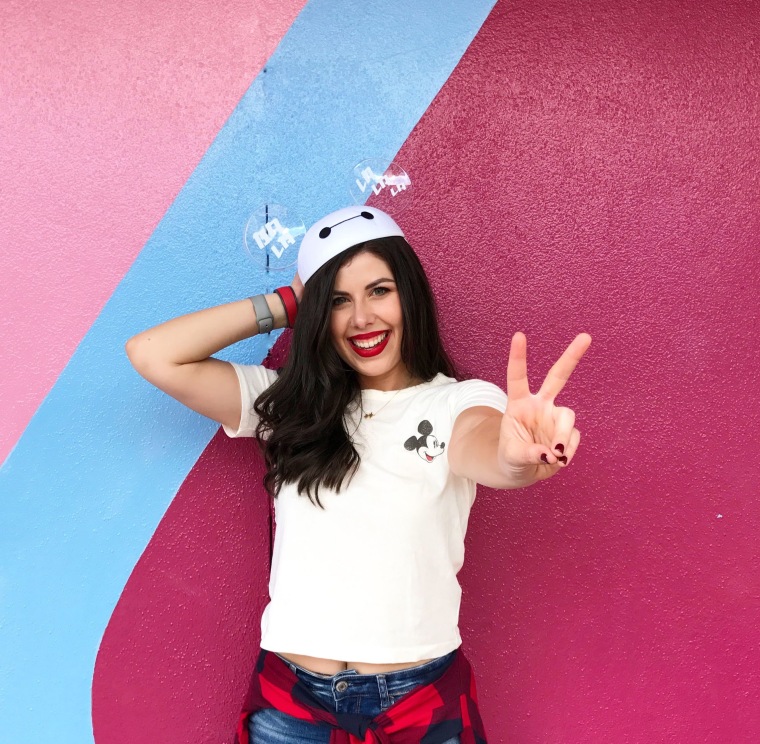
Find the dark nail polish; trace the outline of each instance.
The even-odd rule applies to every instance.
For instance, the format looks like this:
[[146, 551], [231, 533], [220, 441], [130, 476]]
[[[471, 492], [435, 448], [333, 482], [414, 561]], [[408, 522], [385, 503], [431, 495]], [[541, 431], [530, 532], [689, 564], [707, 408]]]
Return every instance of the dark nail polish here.
[[566, 456], [561, 456], [563, 457], [559, 457], [558, 459], [561, 463], [566, 465], [568, 460]]
[[548, 458], [546, 454], [544, 453], [541, 454], [541, 459], [544, 463], [548, 464]]
[[560, 443], [556, 445], [554, 449], [560, 452], [560, 453], [564, 453], [564, 445]]

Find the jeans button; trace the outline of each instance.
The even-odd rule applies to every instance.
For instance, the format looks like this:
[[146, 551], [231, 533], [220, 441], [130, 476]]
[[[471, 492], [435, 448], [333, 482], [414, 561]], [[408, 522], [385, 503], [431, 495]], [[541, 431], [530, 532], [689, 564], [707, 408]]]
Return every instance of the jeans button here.
[[339, 692], [343, 692], [348, 688], [348, 684], [346, 681], [342, 680], [336, 684], [336, 690]]

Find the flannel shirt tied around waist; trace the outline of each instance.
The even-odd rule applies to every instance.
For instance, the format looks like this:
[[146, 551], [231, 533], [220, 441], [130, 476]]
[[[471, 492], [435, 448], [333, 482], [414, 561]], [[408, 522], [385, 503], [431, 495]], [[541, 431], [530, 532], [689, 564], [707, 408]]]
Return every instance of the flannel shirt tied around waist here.
[[475, 681], [472, 668], [459, 647], [451, 663], [439, 679], [413, 690], [375, 718], [370, 718], [356, 714], [336, 714], [317, 698], [277, 654], [261, 649], [257, 661], [246, 706], [240, 717], [236, 740], [236, 744], [256, 744], [249, 739], [247, 720], [251, 714], [263, 709], [272, 708], [304, 721], [315, 723], [323, 722], [332, 725], [330, 744], [438, 744], [458, 735], [463, 744], [488, 744], [478, 708]]

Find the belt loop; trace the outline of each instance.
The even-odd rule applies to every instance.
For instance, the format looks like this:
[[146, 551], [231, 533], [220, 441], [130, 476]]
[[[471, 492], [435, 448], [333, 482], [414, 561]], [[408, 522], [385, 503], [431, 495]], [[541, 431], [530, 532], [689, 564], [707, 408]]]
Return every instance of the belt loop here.
[[385, 674], [376, 674], [380, 700], [381, 711], [390, 707], [390, 698], [388, 692]]

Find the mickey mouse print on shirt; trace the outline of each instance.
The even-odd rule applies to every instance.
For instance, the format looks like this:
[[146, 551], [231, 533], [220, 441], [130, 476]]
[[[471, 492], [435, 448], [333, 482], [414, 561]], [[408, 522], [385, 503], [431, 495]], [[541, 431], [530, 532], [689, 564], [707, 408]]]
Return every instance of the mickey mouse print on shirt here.
[[419, 437], [413, 436], [406, 440], [404, 444], [405, 449], [409, 451], [416, 451], [419, 457], [428, 462], [433, 462], [434, 459], [443, 453], [445, 446], [444, 442], [439, 442], [437, 438], [432, 433], [433, 428], [431, 423], [427, 420], [422, 420], [418, 427]]

